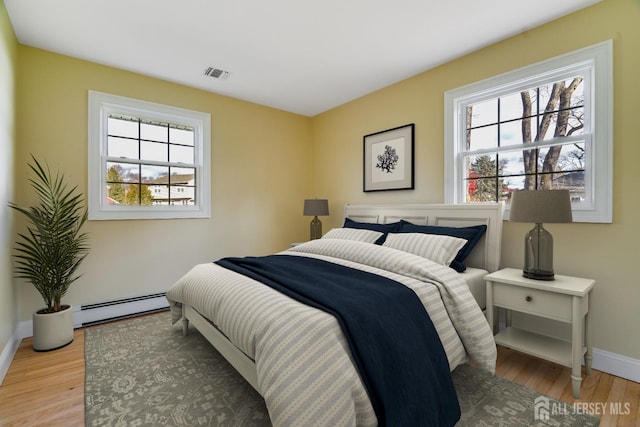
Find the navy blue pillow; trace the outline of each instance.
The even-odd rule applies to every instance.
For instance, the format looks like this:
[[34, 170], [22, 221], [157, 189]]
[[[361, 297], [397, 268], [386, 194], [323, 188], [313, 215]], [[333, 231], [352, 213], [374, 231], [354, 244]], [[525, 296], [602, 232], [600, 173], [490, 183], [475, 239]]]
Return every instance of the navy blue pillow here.
[[364, 229], [385, 233], [381, 237], [377, 239], [374, 243], [380, 245], [385, 241], [388, 233], [395, 233], [400, 232], [402, 222], [400, 221], [393, 223], [386, 224], [368, 223], [354, 221], [346, 217], [343, 227], [345, 228]]
[[482, 225], [463, 227], [424, 226], [412, 224], [403, 220], [401, 223], [400, 233], [417, 233], [441, 235], [446, 235], [467, 240], [467, 242], [460, 250], [449, 266], [459, 272], [463, 272], [467, 269], [463, 262], [487, 230], [487, 225]]

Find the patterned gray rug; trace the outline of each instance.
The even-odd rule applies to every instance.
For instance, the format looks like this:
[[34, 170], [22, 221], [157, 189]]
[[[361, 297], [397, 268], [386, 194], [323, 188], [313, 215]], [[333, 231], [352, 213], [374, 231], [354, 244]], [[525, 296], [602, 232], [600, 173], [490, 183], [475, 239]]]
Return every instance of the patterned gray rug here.
[[[180, 326], [170, 326], [170, 316], [167, 312], [89, 328], [85, 333], [85, 354], [86, 368], [85, 391], [85, 426], [270, 426], [268, 414], [263, 400], [210, 345], [198, 332], [192, 329], [187, 337], [183, 337]], [[512, 382], [500, 378], [463, 364], [454, 371], [453, 376], [463, 415], [457, 426], [598, 426], [598, 418], [573, 412], [571, 407]]]

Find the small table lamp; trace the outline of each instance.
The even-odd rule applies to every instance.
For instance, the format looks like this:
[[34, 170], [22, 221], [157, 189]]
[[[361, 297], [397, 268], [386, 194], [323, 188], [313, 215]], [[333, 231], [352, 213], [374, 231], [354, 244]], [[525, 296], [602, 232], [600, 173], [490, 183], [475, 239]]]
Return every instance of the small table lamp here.
[[515, 222], [535, 222], [534, 228], [525, 235], [525, 257], [523, 273], [523, 277], [540, 280], [554, 280], [553, 261], [553, 239], [550, 233], [542, 227], [542, 223], [567, 223], [572, 222], [572, 214], [569, 190], [523, 190], [512, 193], [510, 216], [509, 220]]
[[303, 216], [314, 216], [310, 224], [310, 240], [319, 239], [322, 235], [322, 224], [318, 217], [319, 216], [325, 216], [329, 215], [328, 199], [304, 199], [304, 205]]

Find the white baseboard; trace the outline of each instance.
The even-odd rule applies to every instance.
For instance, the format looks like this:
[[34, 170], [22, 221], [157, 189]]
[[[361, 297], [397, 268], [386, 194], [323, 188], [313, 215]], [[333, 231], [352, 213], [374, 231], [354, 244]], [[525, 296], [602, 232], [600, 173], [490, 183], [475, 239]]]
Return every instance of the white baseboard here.
[[603, 350], [594, 347], [592, 350], [593, 357], [592, 364], [592, 368], [604, 372], [629, 380], [640, 383], [640, 360], [635, 359], [625, 356]]
[[0, 354], [0, 385], [1, 385], [15, 355], [20, 344], [21, 340], [16, 329], [16, 330], [9, 340]]

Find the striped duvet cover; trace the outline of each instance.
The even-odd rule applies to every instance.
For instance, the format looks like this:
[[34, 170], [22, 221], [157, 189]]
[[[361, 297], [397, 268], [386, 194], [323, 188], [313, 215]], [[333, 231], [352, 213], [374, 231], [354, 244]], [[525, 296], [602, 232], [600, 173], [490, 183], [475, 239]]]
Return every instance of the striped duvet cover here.
[[[181, 317], [181, 303], [190, 305], [223, 332], [233, 344], [255, 361], [260, 391], [264, 397], [273, 426], [311, 425], [342, 426], [375, 426], [377, 421], [363, 384], [352, 360], [348, 345], [335, 318], [327, 313], [300, 303], [251, 279], [211, 263], [197, 265], [170, 288], [167, 294], [176, 321]], [[413, 289], [431, 317], [445, 349], [451, 370], [470, 358], [492, 373], [495, 369], [496, 349], [490, 328], [463, 279], [453, 270], [420, 257], [397, 250], [367, 243], [334, 239], [319, 239], [298, 246], [282, 253], [317, 258], [388, 277]]]

